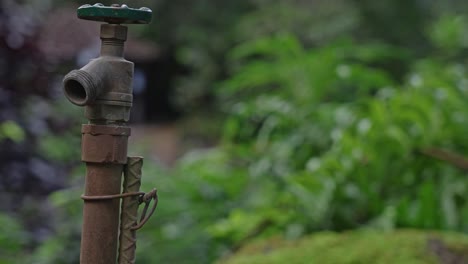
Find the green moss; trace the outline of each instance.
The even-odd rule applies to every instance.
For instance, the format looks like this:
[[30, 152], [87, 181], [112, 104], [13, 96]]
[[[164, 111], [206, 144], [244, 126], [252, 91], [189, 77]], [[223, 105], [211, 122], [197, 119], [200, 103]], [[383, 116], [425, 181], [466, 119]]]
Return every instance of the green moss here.
[[[295, 241], [291, 241], [275, 238], [250, 244], [231, 257], [221, 260], [220, 263], [227, 264], [242, 264], [247, 263], [251, 264], [269, 263], [267, 264], [282, 263], [292, 264], [297, 263], [343, 264], [372, 263], [376, 264], [391, 263], [407, 264], [432, 263], [468, 263], [468, 236], [455, 233], [432, 232], [413, 230], [401, 230], [390, 232], [362, 231], [355, 231], [343, 233], [334, 233], [328, 232], [318, 233]], [[455, 259], [460, 262], [451, 262]]]

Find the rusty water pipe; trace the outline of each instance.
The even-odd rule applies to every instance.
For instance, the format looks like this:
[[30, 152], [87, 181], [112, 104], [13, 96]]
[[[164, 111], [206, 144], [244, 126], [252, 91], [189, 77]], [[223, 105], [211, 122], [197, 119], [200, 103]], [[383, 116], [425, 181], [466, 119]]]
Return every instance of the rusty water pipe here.
[[[120, 194], [123, 168], [127, 160], [127, 148], [130, 129], [127, 125], [129, 118], [132, 101], [132, 90], [133, 64], [123, 58], [123, 44], [126, 38], [127, 27], [119, 25], [102, 24], [101, 29], [101, 37], [102, 43], [101, 56], [79, 70], [75, 70], [66, 75], [63, 83], [65, 95], [72, 103], [85, 107], [85, 115], [89, 120], [89, 124], [82, 125], [82, 159], [86, 164], [85, 189], [84, 196], [90, 197]], [[104, 264], [115, 263], [116, 259], [120, 211], [120, 202], [117, 198], [106, 200], [85, 200], [83, 211], [83, 220], [80, 263]]]
[[124, 43], [127, 38], [127, 27], [119, 24], [126, 23], [148, 23], [151, 19], [151, 10], [146, 8], [132, 9], [125, 5], [114, 5], [107, 7], [100, 4], [82, 6], [78, 10], [78, 17], [84, 19], [107, 22], [101, 25], [100, 37], [102, 42], [100, 57], [92, 60], [81, 69], [72, 71], [63, 78], [63, 90], [65, 95], [72, 104], [85, 107], [85, 115], [90, 123], [82, 125], [82, 159], [86, 164], [86, 169], [83, 214], [82, 234], [80, 260], [80, 264], [111, 264], [117, 261], [117, 253], [120, 212], [120, 198], [125, 197], [121, 195], [122, 174], [127, 163], [127, 151], [128, 139], [131, 131], [127, 124], [132, 104], [132, 91], [133, 63], [123, 59]]

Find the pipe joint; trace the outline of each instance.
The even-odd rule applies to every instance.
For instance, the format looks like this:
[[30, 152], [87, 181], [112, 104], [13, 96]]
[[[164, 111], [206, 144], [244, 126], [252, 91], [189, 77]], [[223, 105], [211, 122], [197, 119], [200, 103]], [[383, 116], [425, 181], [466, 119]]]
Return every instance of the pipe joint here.
[[87, 118], [96, 123], [117, 122], [128, 122], [133, 99], [132, 92], [133, 63], [128, 61], [121, 57], [102, 56], [93, 60], [81, 69], [72, 71], [64, 77], [63, 84], [64, 93], [68, 100], [72, 103], [79, 106], [86, 106], [85, 110], [85, 114]]

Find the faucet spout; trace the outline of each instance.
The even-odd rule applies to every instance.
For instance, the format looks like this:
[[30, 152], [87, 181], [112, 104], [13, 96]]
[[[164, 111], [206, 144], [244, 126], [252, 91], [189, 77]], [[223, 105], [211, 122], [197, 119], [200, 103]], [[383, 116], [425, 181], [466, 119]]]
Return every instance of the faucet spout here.
[[102, 41], [100, 57], [92, 60], [85, 66], [81, 69], [72, 71], [64, 77], [63, 84], [64, 93], [68, 100], [74, 104], [80, 106], [85, 106], [85, 114], [91, 123], [119, 123], [128, 121], [133, 98], [132, 93], [133, 63], [123, 59], [124, 43], [127, 38], [127, 27], [115, 24], [102, 24], [100, 37]]
[[92, 70], [89, 70], [90, 67], [85, 67], [89, 69], [74, 70], [65, 76], [63, 83], [64, 93], [68, 100], [74, 104], [79, 106], [83, 106], [93, 104], [98, 96], [101, 94], [103, 85], [102, 79], [98, 76]]

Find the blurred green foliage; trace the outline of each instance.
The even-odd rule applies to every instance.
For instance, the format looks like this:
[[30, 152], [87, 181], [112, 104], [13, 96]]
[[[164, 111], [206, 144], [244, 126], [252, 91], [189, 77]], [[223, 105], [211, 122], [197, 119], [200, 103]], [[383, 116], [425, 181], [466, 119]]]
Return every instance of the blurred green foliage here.
[[15, 142], [19, 142], [23, 141], [25, 137], [25, 133], [23, 129], [15, 122], [10, 120], [4, 122], [0, 124], [0, 141], [8, 139], [11, 140]]
[[0, 225], [1, 229], [0, 234], [0, 264], [18, 263], [16, 261], [18, 256], [22, 251], [25, 244], [28, 238], [26, 232], [22, 228], [20, 224], [11, 216], [4, 214], [0, 214]]
[[264, 241], [253, 243], [234, 256], [219, 263], [239, 264], [243, 263], [248, 264], [298, 263], [347, 264], [365, 264], [369, 263], [382, 264], [392, 263], [407, 264], [450, 263], [450, 261], [461, 263], [468, 261], [467, 257], [468, 237], [453, 233], [429, 232], [424, 232], [413, 230], [401, 230], [394, 232], [356, 231], [339, 234], [330, 232], [322, 232], [294, 241], [275, 238]]

